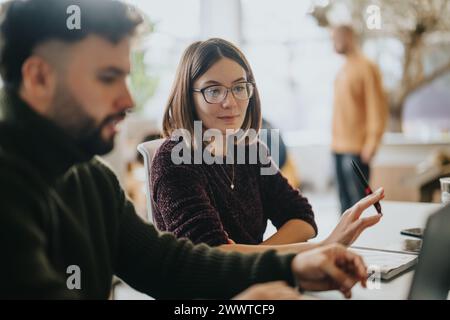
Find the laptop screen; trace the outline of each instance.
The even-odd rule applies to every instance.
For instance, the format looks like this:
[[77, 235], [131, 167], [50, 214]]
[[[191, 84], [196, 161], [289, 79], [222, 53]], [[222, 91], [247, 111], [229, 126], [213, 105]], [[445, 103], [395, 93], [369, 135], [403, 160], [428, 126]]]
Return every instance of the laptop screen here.
[[443, 300], [448, 298], [450, 287], [450, 204], [430, 216], [427, 222], [422, 248], [419, 257], [419, 262], [415, 272], [409, 296], [409, 299], [422, 300], [430, 299], [437, 300]]

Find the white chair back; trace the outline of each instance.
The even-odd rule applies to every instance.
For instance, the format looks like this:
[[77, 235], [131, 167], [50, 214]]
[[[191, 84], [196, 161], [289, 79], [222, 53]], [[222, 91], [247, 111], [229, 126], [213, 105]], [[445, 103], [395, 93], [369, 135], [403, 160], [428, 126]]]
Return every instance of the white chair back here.
[[151, 184], [150, 186], [151, 178], [151, 166], [153, 158], [158, 148], [161, 146], [165, 139], [158, 139], [142, 143], [137, 146], [137, 149], [144, 158], [144, 162], [146, 177], [146, 183], [145, 188], [146, 194], [147, 216], [149, 222], [153, 222], [153, 218], [151, 200], [152, 199], [151, 194]]

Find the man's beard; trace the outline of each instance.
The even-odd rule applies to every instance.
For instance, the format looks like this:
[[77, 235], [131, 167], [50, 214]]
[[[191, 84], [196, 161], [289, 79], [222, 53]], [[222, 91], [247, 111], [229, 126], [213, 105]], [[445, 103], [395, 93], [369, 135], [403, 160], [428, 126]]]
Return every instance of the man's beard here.
[[98, 126], [96, 128], [92, 126], [92, 122], [89, 127], [85, 126], [84, 127], [85, 132], [79, 135], [77, 141], [79, 146], [86, 152], [92, 155], [103, 155], [111, 152], [114, 147], [114, 135], [108, 140], [103, 140], [101, 133], [103, 129], [108, 123], [110, 121], [114, 119], [117, 115], [109, 116]]
[[82, 105], [71, 93], [67, 87], [58, 86], [53, 104], [53, 110], [52, 117], [55, 122], [59, 126], [74, 139], [79, 147], [85, 152], [90, 155], [103, 155], [109, 153], [114, 147], [114, 135], [108, 140], [103, 140], [101, 133], [105, 126], [116, 120], [121, 120], [126, 115], [125, 111], [108, 116], [99, 124], [86, 112]]

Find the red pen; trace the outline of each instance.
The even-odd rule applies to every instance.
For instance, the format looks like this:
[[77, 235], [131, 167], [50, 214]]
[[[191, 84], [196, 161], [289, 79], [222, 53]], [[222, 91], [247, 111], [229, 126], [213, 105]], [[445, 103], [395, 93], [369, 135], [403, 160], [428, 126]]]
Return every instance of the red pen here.
[[[366, 195], [369, 195], [373, 193], [373, 192], [370, 187], [367, 180], [364, 176], [361, 170], [357, 164], [352, 160], [352, 166], [355, 172], [363, 186], [364, 186], [365, 190], [364, 190]], [[378, 214], [382, 215], [382, 211], [380, 203], [377, 201], [374, 205], [378, 213]]]

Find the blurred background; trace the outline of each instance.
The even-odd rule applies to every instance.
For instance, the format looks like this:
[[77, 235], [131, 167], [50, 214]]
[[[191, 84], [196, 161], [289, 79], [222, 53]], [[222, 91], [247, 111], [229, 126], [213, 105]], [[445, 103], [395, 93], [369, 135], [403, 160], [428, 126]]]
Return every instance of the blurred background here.
[[384, 185], [387, 200], [435, 202], [440, 201], [438, 179], [450, 173], [450, 0], [277, 0], [126, 0], [143, 12], [147, 19], [148, 28], [132, 55], [133, 71], [129, 81], [136, 103], [136, 111], [125, 121], [114, 151], [105, 158], [115, 170], [121, 182], [137, 205], [141, 215], [145, 217], [144, 171], [136, 151], [137, 143], [158, 137], [164, 109], [178, 62], [184, 49], [192, 42], [213, 37], [222, 37], [235, 43], [244, 51], [254, 71], [262, 100], [263, 116], [275, 128], [280, 129], [288, 155], [290, 180], [309, 197], [318, 215], [326, 216], [325, 211], [338, 215], [338, 201], [330, 147], [333, 92], [333, 82], [344, 60], [334, 52], [330, 32], [331, 25], [351, 24], [359, 35], [364, 53], [380, 66], [390, 106], [388, 129], [372, 166], [371, 183], [374, 189]]
[[413, 1], [355, 0], [281, 0], [277, 1], [263, 0], [128, 0], [146, 15], [149, 27], [133, 55], [133, 70], [130, 83], [137, 105], [137, 111], [127, 120], [114, 152], [106, 158], [113, 166], [132, 197], [146, 214], [143, 184], [145, 177], [142, 166], [136, 159], [135, 145], [158, 135], [163, 112], [178, 62], [184, 49], [194, 41], [215, 37], [222, 37], [235, 43], [244, 51], [254, 71], [262, 99], [263, 117], [280, 130], [289, 155], [292, 179], [310, 199], [317, 211], [337, 210], [337, 196], [330, 148], [333, 82], [344, 59], [334, 52], [330, 32], [331, 25], [351, 24], [358, 33], [364, 53], [380, 67], [390, 106], [389, 124], [381, 146], [372, 164], [372, 187], [385, 186], [387, 200], [440, 202], [438, 178], [449, 174], [450, 138], [450, 0]]

